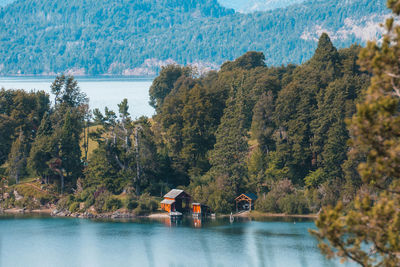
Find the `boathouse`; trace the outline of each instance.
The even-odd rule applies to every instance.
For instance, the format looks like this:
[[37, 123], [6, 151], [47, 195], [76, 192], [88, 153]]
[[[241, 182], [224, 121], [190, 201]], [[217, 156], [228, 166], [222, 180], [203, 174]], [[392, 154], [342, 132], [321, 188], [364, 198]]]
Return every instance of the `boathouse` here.
[[247, 194], [242, 194], [240, 195], [235, 199], [236, 203], [236, 211], [247, 210], [252, 210], [254, 206], [255, 201], [257, 198], [257, 196], [255, 194], [251, 193], [245, 193]]
[[199, 203], [192, 203], [192, 213], [193, 215], [198, 217], [205, 216], [211, 213], [211, 209], [207, 206], [203, 204]]
[[165, 195], [164, 196], [164, 200], [161, 201], [161, 209], [170, 213], [173, 212], [180, 212], [182, 213], [187, 212], [191, 209], [189, 204], [191, 200], [191, 196], [182, 190], [178, 189], [173, 189]]

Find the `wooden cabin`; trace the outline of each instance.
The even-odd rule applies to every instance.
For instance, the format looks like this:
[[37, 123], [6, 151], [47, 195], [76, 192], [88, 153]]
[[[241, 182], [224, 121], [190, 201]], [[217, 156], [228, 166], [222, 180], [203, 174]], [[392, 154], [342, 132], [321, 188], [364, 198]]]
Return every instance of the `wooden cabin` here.
[[191, 196], [182, 190], [178, 189], [173, 189], [165, 195], [164, 196], [164, 200], [161, 201], [161, 209], [170, 213], [173, 212], [180, 212], [182, 213], [187, 212], [191, 209], [190, 208], [189, 204], [191, 200]]
[[236, 203], [236, 210], [237, 212], [243, 210], [250, 210], [254, 209], [254, 204], [257, 197], [255, 194], [251, 193], [246, 193], [248, 194], [242, 194], [240, 195], [235, 199]]
[[192, 214], [196, 216], [206, 216], [206, 215], [211, 213], [211, 209], [207, 206], [203, 204], [199, 203], [192, 203]]

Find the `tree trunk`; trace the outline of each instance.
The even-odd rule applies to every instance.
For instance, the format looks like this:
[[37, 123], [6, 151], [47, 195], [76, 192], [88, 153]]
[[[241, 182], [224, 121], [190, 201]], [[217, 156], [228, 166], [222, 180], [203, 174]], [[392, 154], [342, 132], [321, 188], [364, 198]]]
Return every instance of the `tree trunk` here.
[[61, 194], [63, 194], [64, 190], [64, 175], [62, 174], [60, 174], [61, 184]]
[[135, 130], [135, 138], [136, 156], [136, 162], [137, 166], [136, 171], [137, 169], [136, 186], [136, 195], [140, 195], [140, 170], [139, 153], [139, 148], [138, 131], [138, 127], [136, 127]]

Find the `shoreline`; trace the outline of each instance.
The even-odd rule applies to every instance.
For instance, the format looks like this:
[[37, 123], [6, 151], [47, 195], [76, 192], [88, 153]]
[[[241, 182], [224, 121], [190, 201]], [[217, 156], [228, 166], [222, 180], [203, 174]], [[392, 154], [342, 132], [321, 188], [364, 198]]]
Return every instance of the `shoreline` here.
[[[247, 211], [240, 213], [232, 214], [233, 217], [246, 218], [255, 218], [253, 219], [262, 218], [301, 218], [316, 219], [318, 216], [318, 214], [295, 214], [275, 213], [267, 213], [256, 211]], [[230, 214], [224, 214], [223, 215], [219, 215], [216, 217], [230, 217]]]
[[[118, 211], [106, 213], [96, 214], [91, 213], [87, 212], [79, 213], [72, 213], [68, 211], [59, 211], [55, 209], [46, 208], [40, 209], [29, 210], [17, 208], [13, 208], [9, 209], [1, 210], [0, 214], [15, 214], [13, 215], [22, 214], [28, 215], [31, 214], [39, 214], [48, 215], [54, 217], [71, 217], [87, 219], [103, 218], [118, 219], [141, 218], [158, 219], [162, 219], [169, 218], [169, 214], [159, 212], [146, 215], [137, 215], [133, 213], [129, 212]], [[264, 213], [256, 211], [251, 212], [247, 211], [242, 213], [237, 214], [233, 214], [233, 217], [258, 219], [259, 218], [297, 218], [316, 219], [318, 216], [318, 214], [296, 214], [274, 213]], [[230, 217], [230, 214], [221, 214], [216, 216], [218, 218], [223, 218]]]

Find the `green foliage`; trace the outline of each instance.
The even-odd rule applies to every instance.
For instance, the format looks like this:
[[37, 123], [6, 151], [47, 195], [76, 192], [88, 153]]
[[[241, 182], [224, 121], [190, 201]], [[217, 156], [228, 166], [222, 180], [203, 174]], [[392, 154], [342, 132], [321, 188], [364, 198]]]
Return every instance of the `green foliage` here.
[[128, 186], [133, 186], [136, 194], [140, 196], [142, 187], [152, 191], [152, 184], [157, 185], [160, 181], [159, 173], [163, 162], [158, 154], [151, 125], [148, 119], [143, 117], [133, 122], [128, 111], [128, 103], [125, 98], [119, 105], [119, 120], [114, 112], [105, 108], [104, 116], [99, 110], [94, 110], [94, 117], [95, 123], [99, 125], [96, 131], [90, 134], [91, 138], [98, 143], [98, 148], [94, 150], [93, 154], [89, 161], [89, 165], [85, 172], [86, 176], [84, 180], [85, 186], [100, 185], [104, 186], [111, 192], [115, 194], [119, 194]]
[[106, 212], [107, 210], [105, 205], [107, 201], [112, 198], [112, 194], [104, 189], [105, 188], [100, 188], [96, 191], [95, 195], [96, 195], [95, 199], [94, 208], [98, 213]]
[[70, 206], [75, 202], [75, 197], [72, 195], [68, 195], [60, 199], [57, 203], [57, 209], [60, 210], [69, 210]]
[[107, 199], [104, 205], [105, 205], [104, 210], [109, 212], [111, 211], [115, 211], [121, 208], [122, 207], [122, 203], [120, 199], [114, 198], [110, 198], [108, 199]]
[[[349, 135], [345, 126], [345, 120], [351, 117], [354, 112], [361, 90], [368, 85], [370, 76], [358, 68], [356, 62], [360, 47], [356, 46], [340, 50], [336, 50], [327, 34], [322, 34], [315, 55], [303, 65], [274, 68], [265, 66], [262, 53], [250, 52], [235, 60], [224, 64], [219, 72], [211, 72], [199, 78], [182, 76], [176, 80], [163, 100], [162, 106], [158, 108], [153, 129], [159, 153], [163, 153], [170, 161], [174, 179], [168, 180], [169, 186], [186, 185], [190, 180], [189, 189], [195, 198], [209, 204], [214, 210], [227, 211], [232, 207], [234, 197], [245, 190], [262, 194], [266, 184], [288, 179], [298, 187], [307, 186], [324, 191], [325, 185], [334, 180], [343, 178], [354, 169], [351, 158], [347, 161], [348, 140]], [[332, 198], [330, 192], [318, 198], [318, 205], [341, 198], [341, 191], [336, 198]], [[349, 198], [350, 190], [345, 190], [342, 197]], [[345, 162], [346, 167], [344, 172], [341, 167]]]
[[39, 186], [36, 184], [32, 184], [34, 185], [28, 184], [18, 184], [13, 187], [18, 193], [24, 197], [30, 198], [38, 200], [40, 204], [44, 204], [51, 203], [56, 200], [56, 197], [49, 192], [44, 191], [40, 190], [34, 186]]
[[348, 208], [341, 201], [334, 207], [330, 206], [323, 209], [316, 223], [318, 230], [312, 232], [319, 240], [321, 250], [329, 257], [340, 257], [343, 261], [352, 260], [363, 266], [400, 266], [400, 227], [399, 223], [400, 213], [400, 200], [399, 151], [400, 115], [399, 111], [400, 99], [400, 94], [398, 86], [400, 73], [398, 60], [400, 51], [400, 26], [398, 26], [398, 16], [400, 12], [400, 1], [388, 1], [388, 6], [393, 9], [394, 15], [386, 21], [386, 33], [381, 44], [372, 41], [360, 52], [360, 61], [362, 66], [373, 73], [370, 87], [366, 90], [364, 100], [357, 105], [357, 111], [350, 123], [352, 152], [350, 152], [351, 162], [345, 166], [358, 165], [359, 176], [354, 177], [357, 183], [361, 180], [364, 185]]
[[258, 211], [266, 212], [279, 213], [280, 211], [279, 207], [278, 206], [277, 199], [275, 199], [273, 195], [265, 195], [267, 196], [258, 199], [255, 204], [255, 209]]
[[255, 206], [256, 210], [264, 212], [276, 213], [295, 214], [306, 214], [310, 212], [309, 206], [309, 202], [304, 192], [293, 187], [292, 183], [288, 179], [284, 179], [273, 183], [269, 185], [269, 192], [265, 195], [257, 199]]
[[278, 202], [278, 206], [281, 211], [286, 214], [306, 214], [309, 212], [308, 207], [307, 199], [305, 197], [303, 193], [298, 191], [294, 194], [289, 194], [284, 197], [279, 199]]
[[67, 178], [72, 179], [77, 179], [81, 174], [81, 155], [80, 142], [79, 127], [76, 125], [71, 117], [71, 113], [69, 112], [65, 115], [65, 120], [60, 135], [60, 158], [62, 163], [62, 167], [65, 169]]
[[0, 165], [4, 164], [7, 159], [11, 149], [12, 144], [21, 134], [24, 138], [23, 146], [27, 146], [26, 149], [29, 153], [30, 145], [30, 140], [34, 139], [43, 116], [45, 112], [49, 110], [49, 95], [42, 91], [34, 92], [26, 92], [22, 90], [9, 90], [1, 89], [0, 92]]
[[159, 201], [156, 200], [149, 195], [147, 194], [143, 194], [139, 199], [136, 204], [132, 203], [131, 206], [132, 208], [137, 205], [136, 209], [135, 207], [134, 209], [134, 213], [137, 215], [146, 215], [151, 213], [157, 210], [159, 206]]
[[305, 185], [308, 187], [316, 187], [322, 183], [326, 178], [324, 176], [325, 174], [322, 168], [320, 168], [316, 170], [309, 173], [305, 178]]
[[17, 200], [14, 202], [14, 206], [20, 208], [24, 208], [28, 210], [40, 209], [40, 204], [31, 197], [24, 197], [24, 198], [20, 200]]
[[136, 209], [139, 205], [138, 201], [134, 199], [129, 199], [127, 204], [127, 208], [132, 211], [132, 210]]
[[8, 160], [8, 172], [11, 178], [15, 179], [15, 181], [18, 185], [20, 178], [24, 175], [26, 164], [26, 157], [27, 151], [26, 142], [22, 131], [20, 131], [19, 137], [14, 141], [11, 147], [11, 149]]
[[[230, 212], [234, 206], [234, 198], [245, 191], [257, 193], [260, 197], [257, 205], [258, 209], [270, 212], [298, 213], [303, 212], [317, 212], [322, 205], [335, 204], [338, 199], [351, 199], [360, 186], [360, 177], [352, 177], [358, 162], [364, 158], [358, 153], [347, 157], [349, 135], [344, 122], [356, 112], [355, 103], [360, 100], [360, 93], [369, 83], [369, 74], [360, 70], [356, 63], [360, 47], [356, 46], [340, 50], [336, 49], [327, 35], [323, 33], [314, 56], [304, 64], [298, 66], [266, 67], [263, 53], [249, 52], [235, 60], [224, 64], [219, 72], [212, 71], [198, 77], [193, 68], [174, 65], [165, 67], [154, 81], [150, 91], [152, 104], [156, 109], [156, 114], [152, 119], [142, 118], [133, 120], [128, 112], [129, 106], [127, 98], [121, 102], [117, 113], [106, 108], [103, 113], [98, 110], [93, 111], [93, 122], [97, 129], [89, 134], [98, 145], [84, 167], [80, 144], [83, 128], [88, 125], [89, 115], [86, 96], [82, 93], [73, 77], [63, 75], [56, 78], [51, 88], [55, 98], [53, 107], [48, 107], [48, 96], [1, 91], [0, 125], [14, 125], [11, 132], [3, 130], [1, 138], [8, 143], [7, 159], [13, 142], [18, 143], [17, 135], [25, 138], [24, 153], [13, 153], [18, 157], [29, 154], [27, 167], [47, 183], [58, 183], [70, 193], [76, 186], [79, 192], [74, 199], [60, 201], [59, 205], [67, 209], [75, 202], [85, 203], [85, 209], [93, 205], [97, 212], [106, 212], [124, 206], [138, 214], [144, 214], [154, 211], [159, 206], [148, 194], [161, 195], [171, 188], [185, 185], [195, 199], [210, 206], [216, 212]], [[19, 98], [45, 103], [22, 110]], [[121, 204], [113, 196], [123, 194], [138, 198]], [[23, 124], [35, 122], [34, 132]], [[357, 149], [365, 153], [369, 150], [359, 145]], [[25, 119], [25, 115], [40, 117], [30, 120]], [[79, 177], [83, 188], [75, 183]], [[300, 190], [306, 184], [307, 191]]]
[[80, 203], [78, 202], [73, 202], [69, 207], [69, 209], [68, 209], [71, 213], [78, 212], [80, 207]]
[[191, 73], [191, 69], [187, 67], [181, 67], [177, 65], [169, 65], [162, 68], [158, 76], [154, 80], [149, 90], [150, 100], [150, 105], [156, 109], [160, 109], [163, 103], [166, 96], [171, 92], [174, 87], [174, 83], [182, 76], [190, 77]]
[[250, 51], [241, 56], [232, 62], [225, 62], [221, 67], [222, 70], [228, 71], [232, 70], [236, 68], [240, 68], [248, 70], [253, 68], [260, 67], [264, 67], [265, 65], [265, 57], [263, 53], [262, 52]]

